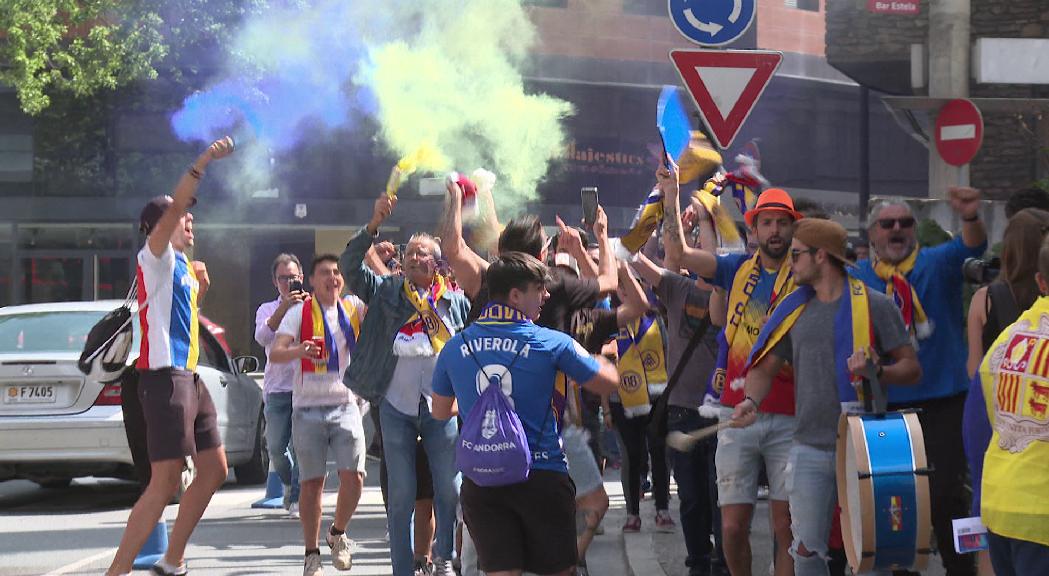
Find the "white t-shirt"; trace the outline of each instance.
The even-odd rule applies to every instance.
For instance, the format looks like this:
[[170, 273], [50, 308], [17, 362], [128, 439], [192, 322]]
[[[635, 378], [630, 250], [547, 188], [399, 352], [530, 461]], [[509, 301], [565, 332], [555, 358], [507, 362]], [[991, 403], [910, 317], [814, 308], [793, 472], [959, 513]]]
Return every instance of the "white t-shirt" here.
[[[327, 324], [332, 333], [338, 351], [339, 367], [338, 372], [303, 373], [300, 360], [293, 361], [295, 372], [293, 391], [293, 404], [295, 408], [314, 406], [335, 406], [357, 400], [351, 391], [343, 384], [342, 376], [352, 360], [345, 336], [339, 324], [338, 308], [332, 307], [323, 309]], [[303, 303], [298, 303], [286, 313], [278, 329], [276, 334], [291, 336], [295, 344], [300, 343], [300, 335], [303, 311]], [[343, 297], [357, 312], [358, 319], [362, 322], [365, 306], [361, 300], [351, 294]]]

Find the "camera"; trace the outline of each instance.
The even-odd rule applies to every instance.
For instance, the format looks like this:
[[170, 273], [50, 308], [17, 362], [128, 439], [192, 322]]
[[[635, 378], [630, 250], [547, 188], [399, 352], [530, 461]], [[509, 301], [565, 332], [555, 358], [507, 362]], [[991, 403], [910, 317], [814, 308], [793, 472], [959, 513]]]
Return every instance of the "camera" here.
[[302, 292], [304, 287], [301, 280], [292, 280], [289, 284], [289, 293]]
[[963, 278], [968, 282], [973, 284], [982, 285], [988, 284], [994, 281], [1000, 273], [1001, 262], [999, 257], [995, 257], [988, 260], [970, 257], [965, 260], [962, 267]]

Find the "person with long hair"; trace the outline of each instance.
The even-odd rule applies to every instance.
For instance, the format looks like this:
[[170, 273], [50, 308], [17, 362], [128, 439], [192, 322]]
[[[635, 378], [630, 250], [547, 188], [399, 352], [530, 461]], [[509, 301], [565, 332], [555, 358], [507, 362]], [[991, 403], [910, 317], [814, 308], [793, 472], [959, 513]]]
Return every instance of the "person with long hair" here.
[[998, 279], [975, 292], [971, 300], [967, 323], [968, 345], [967, 373], [970, 377], [975, 373], [987, 350], [1001, 331], [1032, 305], [1040, 293], [1035, 278], [1037, 270], [1038, 254], [1042, 241], [1049, 228], [1049, 212], [1034, 208], [1028, 208], [1020, 211], [1009, 219], [1003, 238], [1001, 253], [1001, 268]]

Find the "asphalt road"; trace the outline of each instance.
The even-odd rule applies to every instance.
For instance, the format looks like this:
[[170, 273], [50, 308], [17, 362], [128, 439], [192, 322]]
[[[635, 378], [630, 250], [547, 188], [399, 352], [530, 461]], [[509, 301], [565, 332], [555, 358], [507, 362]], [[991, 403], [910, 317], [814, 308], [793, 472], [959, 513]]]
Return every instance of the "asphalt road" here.
[[[77, 480], [67, 489], [41, 489], [31, 482], [11, 481], [0, 483], [0, 573], [5, 576], [102, 574], [112, 558], [130, 509], [137, 497], [137, 485], [126, 482], [90, 478]], [[283, 510], [252, 509], [250, 505], [264, 494], [262, 487], [243, 488], [228, 482], [216, 495], [192, 538], [186, 554], [192, 574], [235, 576], [253, 574], [301, 574], [303, 552], [301, 526], [298, 520], [287, 517]], [[349, 532], [357, 544], [352, 573], [363, 575], [390, 574], [388, 546], [384, 539], [386, 527], [385, 515], [377, 483], [378, 473], [372, 473]], [[330, 479], [324, 499], [324, 507], [328, 520], [334, 509], [337, 480]], [[173, 505], [164, 510], [169, 529], [178, 508]], [[375, 471], [376, 463], [369, 461], [369, 468]], [[336, 573], [328, 564], [328, 573]]]

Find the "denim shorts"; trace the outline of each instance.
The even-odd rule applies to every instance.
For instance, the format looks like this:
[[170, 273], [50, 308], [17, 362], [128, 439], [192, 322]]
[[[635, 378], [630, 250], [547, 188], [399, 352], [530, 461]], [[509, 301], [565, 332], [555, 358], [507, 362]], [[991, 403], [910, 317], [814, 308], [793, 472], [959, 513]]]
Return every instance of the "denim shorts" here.
[[[786, 476], [795, 425], [795, 417], [781, 414], [759, 413], [757, 421], [746, 428], [726, 428], [718, 432], [718, 443], [715, 458], [719, 500], [720, 505], [743, 504], [756, 504], [759, 475], [764, 464], [769, 483], [769, 500], [788, 501], [789, 497], [786, 484]], [[733, 412], [733, 408], [721, 407], [718, 419], [723, 422], [729, 420]]]
[[365, 473], [366, 448], [361, 414], [355, 401], [336, 406], [294, 407], [292, 419], [292, 439], [299, 466], [300, 482], [322, 477], [326, 475], [326, 464], [329, 456], [335, 460], [337, 470], [352, 470]]

